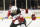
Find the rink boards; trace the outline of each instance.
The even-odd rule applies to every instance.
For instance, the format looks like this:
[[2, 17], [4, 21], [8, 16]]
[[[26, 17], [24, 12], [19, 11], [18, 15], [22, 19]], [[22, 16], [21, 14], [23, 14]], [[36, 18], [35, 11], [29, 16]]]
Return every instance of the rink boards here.
[[[8, 11], [9, 10], [3, 11], [4, 10], [0, 10], [0, 19], [5, 18], [3, 17], [7, 17]], [[37, 19], [39, 19], [40, 17], [40, 10], [30, 10], [31, 12], [35, 14]], [[31, 19], [31, 15], [24, 15], [26, 19]], [[8, 19], [10, 19], [9, 17]], [[23, 11], [23, 13], [24, 13], [24, 12]]]

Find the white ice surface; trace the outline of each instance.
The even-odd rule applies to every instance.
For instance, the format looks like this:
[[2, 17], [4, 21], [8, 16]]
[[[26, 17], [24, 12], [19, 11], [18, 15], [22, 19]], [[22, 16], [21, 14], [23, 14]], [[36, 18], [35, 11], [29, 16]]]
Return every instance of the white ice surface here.
[[[36, 20], [31, 22], [30, 25], [27, 24], [32, 20], [30, 19], [26, 19], [27, 23], [26, 23], [28, 26], [26, 27], [40, 27], [40, 19], [36, 19]], [[12, 21], [12, 19], [4, 19], [3, 22], [1, 18], [0, 21], [0, 27], [10, 27], [10, 25]]]

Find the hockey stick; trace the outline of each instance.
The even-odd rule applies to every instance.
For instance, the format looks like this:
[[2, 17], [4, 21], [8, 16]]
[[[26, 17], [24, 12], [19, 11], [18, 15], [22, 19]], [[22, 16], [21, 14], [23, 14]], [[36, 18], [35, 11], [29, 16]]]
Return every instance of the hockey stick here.
[[31, 24], [33, 20], [27, 25], [27, 26]]

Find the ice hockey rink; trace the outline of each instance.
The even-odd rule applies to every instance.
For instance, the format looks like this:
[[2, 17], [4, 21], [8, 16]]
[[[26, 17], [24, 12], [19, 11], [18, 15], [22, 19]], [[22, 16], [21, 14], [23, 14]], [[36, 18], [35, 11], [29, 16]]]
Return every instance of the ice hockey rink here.
[[[26, 23], [28, 26], [27, 27], [40, 27], [40, 19], [36, 19], [36, 20], [32, 21], [32, 19], [26, 19]], [[2, 20], [2, 19], [0, 19], [0, 27], [10, 27], [10, 25], [12, 21], [12, 19], [4, 19]], [[32, 21], [32, 22], [31, 21]], [[31, 22], [31, 23], [30, 22]], [[29, 23], [30, 23], [30, 24]], [[29, 24], [29, 25], [28, 24]]]
[[[26, 16], [27, 17], [26, 19], [26, 25], [27, 27], [40, 27], [40, 0], [0, 0], [0, 27], [10, 27], [12, 21], [12, 19], [1, 19], [5, 17], [9, 17], [7, 16], [8, 15], [8, 10], [11, 9], [11, 7], [13, 5], [17, 6], [18, 8], [20, 8], [20, 9], [29, 9], [28, 11], [30, 10], [33, 14], [36, 14], [37, 19], [36, 20], [32, 20], [30, 14], [29, 15], [24, 15], [24, 12], [22, 12], [24, 16]], [[21, 10], [24, 11], [24, 10]], [[1, 18], [1, 17], [3, 17]], [[28, 25], [28, 24], [30, 24]], [[30, 12], [29, 12], [30, 13]], [[29, 17], [29, 18], [28, 17]], [[28, 18], [28, 19], [27, 18]], [[32, 21], [32, 22], [31, 21]], [[30, 23], [31, 22], [31, 23]]]
[[[28, 14], [24, 16], [28, 16], [26, 17], [26, 25], [28, 25], [27, 27], [40, 27], [40, 10], [36, 10], [36, 11], [35, 10], [32, 10], [32, 14], [34, 12], [35, 13], [36, 12], [36, 20], [34, 20], [32, 21], [30, 14]], [[10, 25], [12, 21], [12, 19], [4, 19], [3, 20], [0, 18], [0, 27], [10, 27]], [[5, 11], [5, 13], [4, 13], [4, 10], [3, 13], [0, 13], [0, 15], [1, 17], [3, 16], [4, 18], [8, 14], [6, 13], [7, 11]], [[2, 11], [1, 11], [2, 12]], [[4, 15], [5, 14], [5, 15]], [[2, 15], [2, 16], [1, 15]], [[32, 21], [32, 22], [31, 21]], [[31, 23], [30, 22], [31, 22]], [[29, 23], [30, 23], [30, 24]], [[29, 25], [28, 24], [29, 24]]]

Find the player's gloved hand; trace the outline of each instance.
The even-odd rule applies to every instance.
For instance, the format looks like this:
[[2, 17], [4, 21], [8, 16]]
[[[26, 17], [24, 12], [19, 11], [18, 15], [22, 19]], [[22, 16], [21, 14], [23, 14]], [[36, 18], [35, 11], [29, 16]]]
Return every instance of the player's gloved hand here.
[[36, 18], [35, 14], [32, 14], [32, 20], [36, 20]]

